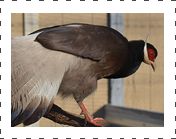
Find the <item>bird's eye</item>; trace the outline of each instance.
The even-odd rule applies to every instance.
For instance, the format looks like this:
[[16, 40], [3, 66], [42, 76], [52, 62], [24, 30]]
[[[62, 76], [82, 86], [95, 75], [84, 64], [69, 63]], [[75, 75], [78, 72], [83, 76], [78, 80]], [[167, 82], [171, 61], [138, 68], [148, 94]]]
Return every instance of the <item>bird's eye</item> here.
[[153, 53], [150, 53], [150, 56], [153, 56]]

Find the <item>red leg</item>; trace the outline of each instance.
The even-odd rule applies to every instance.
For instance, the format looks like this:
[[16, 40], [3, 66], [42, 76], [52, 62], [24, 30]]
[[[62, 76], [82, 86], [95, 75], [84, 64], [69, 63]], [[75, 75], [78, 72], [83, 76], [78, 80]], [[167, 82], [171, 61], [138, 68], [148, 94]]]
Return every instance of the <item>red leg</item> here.
[[93, 116], [91, 116], [85, 107], [83, 103], [81, 103], [80, 107], [82, 110], [82, 112], [85, 116], [87, 121], [95, 125], [103, 127], [103, 125], [97, 123], [97, 121], [106, 121], [102, 118], [97, 118], [93, 119]]

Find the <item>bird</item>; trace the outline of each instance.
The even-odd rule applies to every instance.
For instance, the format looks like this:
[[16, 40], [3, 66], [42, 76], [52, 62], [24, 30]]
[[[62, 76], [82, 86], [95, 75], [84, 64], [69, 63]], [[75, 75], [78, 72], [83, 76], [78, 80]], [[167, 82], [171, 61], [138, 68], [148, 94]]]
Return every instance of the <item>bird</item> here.
[[24, 36], [17, 36], [11, 35], [11, 127], [16, 126], [21, 123], [28, 125], [35, 123], [45, 114], [49, 112], [51, 108], [54, 104], [54, 100], [57, 94], [60, 94], [60, 97], [64, 98], [71, 97], [76, 101], [85, 116], [86, 121], [98, 126], [104, 126], [97, 122], [105, 120], [101, 118], [93, 118], [89, 113], [83, 103], [83, 100], [97, 89], [97, 81], [103, 78], [107, 79], [118, 78], [124, 78], [133, 74], [138, 70], [142, 62], [152, 67], [154, 72], [156, 67], [155, 61], [158, 53], [155, 47], [151, 44], [147, 42], [147, 36], [145, 40], [136, 40], [128, 41], [127, 38], [116, 30], [109, 27], [98, 25], [76, 23], [66, 24], [43, 28]]

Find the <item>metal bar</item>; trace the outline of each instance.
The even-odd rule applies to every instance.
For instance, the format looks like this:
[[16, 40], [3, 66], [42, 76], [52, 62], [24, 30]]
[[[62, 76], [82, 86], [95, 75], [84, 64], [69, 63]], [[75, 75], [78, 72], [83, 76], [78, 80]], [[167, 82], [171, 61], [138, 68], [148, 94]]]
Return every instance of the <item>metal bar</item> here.
[[163, 127], [164, 125], [164, 113], [154, 111], [150, 111], [138, 109], [122, 107], [114, 106], [110, 105], [106, 105], [105, 108], [105, 118], [106, 122], [113, 124], [119, 125], [121, 126], [144, 127]]
[[[110, 96], [109, 100], [110, 104], [117, 106], [124, 106], [124, 80], [122, 79], [110, 79], [109, 82], [109, 98]], [[123, 18], [123, 13], [111, 13], [109, 14], [108, 15], [108, 26], [118, 31], [119, 31], [122, 35], [124, 31]]]

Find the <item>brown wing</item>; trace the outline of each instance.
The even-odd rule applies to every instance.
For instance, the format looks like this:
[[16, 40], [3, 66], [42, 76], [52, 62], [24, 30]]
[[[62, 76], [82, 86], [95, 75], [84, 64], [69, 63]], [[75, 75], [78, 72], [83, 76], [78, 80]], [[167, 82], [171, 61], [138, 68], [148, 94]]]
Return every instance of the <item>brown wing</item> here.
[[107, 54], [112, 52], [119, 44], [123, 43], [127, 43], [127, 41], [125, 37], [124, 37], [118, 32], [110, 28], [101, 26], [97, 26], [85, 24], [67, 24], [69, 25], [57, 26], [50, 28], [46, 28], [42, 30], [38, 30], [40, 31], [44, 31], [38, 35], [35, 40], [39, 42], [43, 47], [53, 50], [61, 51], [81, 57], [90, 59], [95, 61], [99, 61]]

